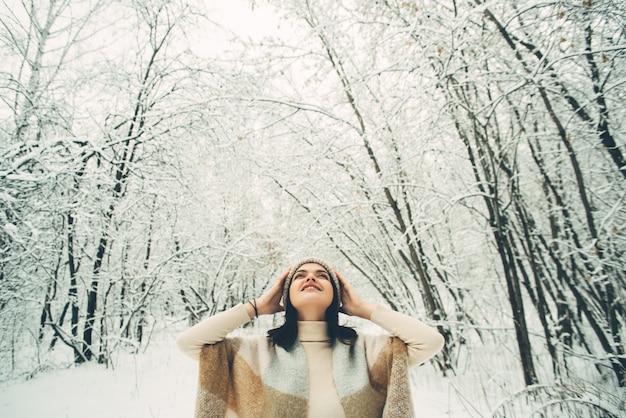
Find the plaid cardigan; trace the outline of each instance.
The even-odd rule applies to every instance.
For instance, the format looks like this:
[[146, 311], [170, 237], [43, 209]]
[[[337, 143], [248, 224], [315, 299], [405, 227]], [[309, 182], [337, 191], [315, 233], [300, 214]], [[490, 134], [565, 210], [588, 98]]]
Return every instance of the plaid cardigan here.
[[[196, 418], [223, 417], [265, 417], [270, 418], [291, 417], [308, 417], [308, 365], [305, 350], [299, 342], [289, 351], [271, 344], [265, 336], [227, 338], [223, 341], [203, 347], [199, 359], [199, 380], [196, 407]], [[344, 412], [348, 418], [382, 417], [389, 418], [414, 417], [410, 390], [406, 346], [400, 338], [381, 335], [359, 335], [353, 347], [336, 342], [332, 350], [333, 374], [338, 393]]]

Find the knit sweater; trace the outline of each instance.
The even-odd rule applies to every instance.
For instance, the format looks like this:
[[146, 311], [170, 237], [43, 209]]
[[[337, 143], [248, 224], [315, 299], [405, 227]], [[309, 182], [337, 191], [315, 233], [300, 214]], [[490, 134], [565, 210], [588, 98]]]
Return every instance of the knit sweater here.
[[298, 323], [298, 341], [290, 351], [274, 346], [263, 336], [225, 338], [228, 333], [250, 320], [244, 306], [239, 305], [203, 321], [180, 335], [177, 342], [180, 349], [193, 358], [201, 360], [196, 417], [250, 416], [331, 417], [412, 417], [412, 408], [407, 367], [422, 363], [437, 353], [443, 345], [443, 337], [432, 328], [419, 321], [381, 306], [377, 306], [370, 319], [399, 338], [382, 335], [360, 335], [353, 348], [339, 342], [330, 345], [325, 322], [307, 321]]

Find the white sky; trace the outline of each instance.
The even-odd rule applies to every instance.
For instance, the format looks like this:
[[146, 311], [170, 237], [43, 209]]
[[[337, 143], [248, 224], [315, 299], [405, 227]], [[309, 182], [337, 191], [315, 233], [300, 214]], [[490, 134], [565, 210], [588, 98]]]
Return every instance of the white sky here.
[[256, 3], [253, 9], [251, 0], [208, 0], [206, 4], [207, 10], [217, 23], [221, 24], [230, 29], [241, 36], [250, 37], [254, 39], [259, 39], [270, 34], [274, 34], [278, 31], [279, 21], [272, 8], [264, 4], [260, 4]]

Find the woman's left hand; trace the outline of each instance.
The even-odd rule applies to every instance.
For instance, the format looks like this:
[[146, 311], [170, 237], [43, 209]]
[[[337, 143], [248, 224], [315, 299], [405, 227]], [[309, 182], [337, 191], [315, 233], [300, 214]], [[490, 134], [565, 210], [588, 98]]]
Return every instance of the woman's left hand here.
[[376, 305], [361, 298], [351, 284], [335, 269], [335, 273], [340, 283], [342, 298], [342, 305], [341, 311], [349, 315], [359, 317], [370, 320], [372, 312]]

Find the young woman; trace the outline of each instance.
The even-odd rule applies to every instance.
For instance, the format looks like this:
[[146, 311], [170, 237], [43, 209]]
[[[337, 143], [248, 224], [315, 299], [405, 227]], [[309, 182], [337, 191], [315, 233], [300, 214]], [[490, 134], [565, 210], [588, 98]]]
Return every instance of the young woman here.
[[[309, 417], [313, 418], [356, 417], [413, 417], [413, 410], [407, 368], [421, 364], [435, 355], [444, 346], [444, 339], [437, 331], [420, 321], [362, 299], [344, 277], [322, 260], [310, 257], [300, 261], [279, 277], [273, 286], [262, 296], [205, 319], [180, 335], [176, 343], [182, 351], [200, 362], [196, 417]], [[285, 310], [285, 323], [264, 336], [226, 337], [231, 331], [261, 315], [273, 314]], [[389, 331], [390, 335], [358, 335], [354, 329], [339, 325], [338, 312], [367, 319]]]

